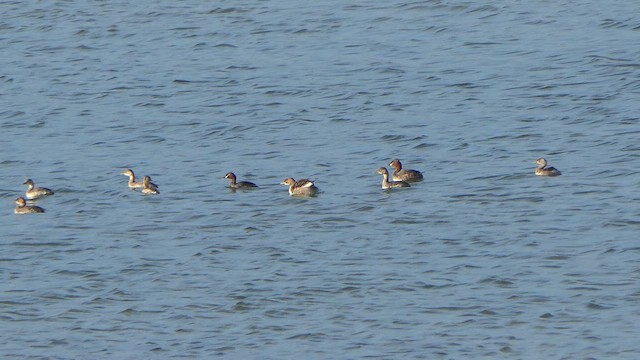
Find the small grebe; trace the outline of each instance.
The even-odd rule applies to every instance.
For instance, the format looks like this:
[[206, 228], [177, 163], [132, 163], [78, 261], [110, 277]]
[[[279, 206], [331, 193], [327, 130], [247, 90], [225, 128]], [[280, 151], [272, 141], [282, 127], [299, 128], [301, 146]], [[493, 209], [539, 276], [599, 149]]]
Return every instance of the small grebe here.
[[38, 206], [27, 206], [26, 203], [25, 199], [21, 197], [18, 197], [14, 202], [18, 205], [17, 206], [14, 211], [15, 214], [41, 213], [44, 213], [45, 211], [44, 209]]
[[143, 179], [143, 187], [141, 191], [142, 193], [147, 194], [159, 194], [159, 192], [156, 186], [152, 183], [151, 182], [151, 178], [148, 176], [144, 176]]
[[415, 182], [423, 180], [423, 176], [422, 172], [416, 170], [406, 169], [402, 169], [402, 165], [399, 159], [395, 159], [390, 162], [389, 166], [393, 167], [395, 170], [392, 175], [392, 180], [397, 181]]
[[34, 183], [31, 179], [27, 179], [23, 184], [27, 184], [28, 188], [26, 192], [26, 198], [29, 199], [35, 199], [40, 197], [49, 195], [53, 195], [54, 193], [53, 191], [47, 188], [39, 187], [35, 187]]
[[225, 175], [224, 179], [230, 179], [230, 187], [233, 189], [250, 189], [257, 188], [258, 186], [252, 182], [244, 181], [237, 182], [236, 180], [236, 176], [233, 172], [229, 172]]
[[285, 178], [280, 184], [289, 186], [289, 194], [293, 196], [312, 196], [316, 195], [319, 189], [315, 186], [313, 181], [306, 179], [301, 179], [297, 181], [292, 178]]
[[535, 170], [535, 174], [537, 175], [544, 176], [557, 176], [562, 175], [560, 171], [553, 167], [546, 167], [547, 163], [546, 159], [544, 158], [540, 158], [535, 161], [535, 163], [539, 165]]
[[389, 182], [388, 177], [389, 179], [389, 174], [387, 169], [384, 167], [380, 167], [377, 171], [377, 173], [383, 175], [382, 185], [382, 189], [387, 189], [399, 187], [410, 187], [410, 184], [405, 181], [400, 180], [398, 181], [393, 181]]
[[[135, 176], [134, 172], [130, 169], [125, 169], [121, 174], [129, 177], [128, 185], [130, 189], [143, 188], [143, 182], [141, 181], [136, 182], [135, 180]], [[150, 183], [150, 186], [157, 189], [157, 185], [153, 183]]]

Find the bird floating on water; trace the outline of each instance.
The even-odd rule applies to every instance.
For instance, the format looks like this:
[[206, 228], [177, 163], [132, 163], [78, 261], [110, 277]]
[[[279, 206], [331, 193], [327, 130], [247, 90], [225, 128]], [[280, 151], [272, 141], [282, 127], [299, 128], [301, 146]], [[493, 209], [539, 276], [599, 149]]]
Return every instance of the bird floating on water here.
[[225, 176], [224, 178], [230, 180], [230, 187], [233, 189], [254, 189], [258, 187], [255, 183], [250, 182], [246, 181], [241, 181], [237, 182], [237, 180], [236, 175], [232, 172], [228, 172]]
[[392, 180], [397, 181], [415, 182], [423, 180], [423, 173], [417, 170], [407, 169], [402, 169], [402, 163], [397, 159], [393, 159], [389, 164], [389, 166], [393, 167], [395, 170], [392, 175]]
[[25, 194], [27, 199], [34, 199], [49, 195], [53, 195], [54, 193], [53, 191], [47, 188], [41, 187], [35, 187], [35, 185], [32, 179], [27, 179], [23, 184], [27, 185], [29, 187], [28, 188]]
[[382, 185], [382, 189], [398, 188], [403, 187], [410, 187], [410, 184], [408, 182], [400, 180], [396, 181], [389, 181], [389, 174], [388, 170], [384, 167], [380, 167], [377, 171], [377, 173], [383, 175]]
[[44, 209], [38, 206], [32, 205], [26, 205], [26, 200], [22, 197], [18, 197], [14, 202], [18, 205], [17, 206], [14, 211], [15, 214], [41, 213], [43, 213], [46, 211]]
[[308, 179], [301, 179], [297, 181], [290, 177], [285, 179], [280, 184], [289, 186], [289, 194], [292, 196], [313, 196], [317, 194], [319, 189], [315, 186], [314, 182]]
[[160, 194], [160, 193], [156, 186], [151, 182], [151, 178], [148, 176], [144, 176], [143, 179], [143, 187], [141, 191], [142, 193], [147, 194]]
[[547, 160], [544, 158], [539, 158], [534, 162], [539, 165], [538, 166], [535, 170], [535, 174], [541, 176], [558, 176], [562, 174], [560, 171], [553, 167], [547, 167]]

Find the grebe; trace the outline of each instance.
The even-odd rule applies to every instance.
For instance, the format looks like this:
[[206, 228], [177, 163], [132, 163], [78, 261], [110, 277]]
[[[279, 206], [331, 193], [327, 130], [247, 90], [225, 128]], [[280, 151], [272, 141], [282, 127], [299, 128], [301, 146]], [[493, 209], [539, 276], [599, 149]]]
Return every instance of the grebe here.
[[316, 195], [319, 189], [315, 186], [313, 181], [306, 179], [301, 179], [297, 181], [292, 178], [286, 178], [280, 183], [289, 186], [289, 194], [293, 196], [312, 196]]
[[224, 179], [230, 179], [230, 187], [233, 189], [250, 189], [257, 188], [258, 186], [252, 182], [244, 181], [237, 182], [236, 180], [236, 176], [233, 172], [229, 172], [225, 175]]
[[553, 167], [546, 167], [547, 163], [546, 159], [544, 158], [540, 158], [535, 161], [535, 163], [539, 165], [538, 166], [535, 170], [535, 174], [541, 176], [557, 176], [562, 175], [560, 171]]
[[[141, 181], [136, 182], [135, 180], [135, 176], [134, 172], [130, 169], [126, 168], [121, 174], [129, 177], [128, 185], [130, 189], [143, 188], [143, 182]], [[157, 185], [153, 183], [150, 183], [150, 186], [157, 189]]]
[[53, 195], [54, 193], [53, 191], [47, 188], [39, 187], [35, 187], [34, 183], [31, 179], [27, 179], [23, 184], [27, 184], [28, 188], [26, 192], [26, 198], [29, 199], [35, 199], [40, 197], [49, 195]]
[[142, 193], [147, 194], [159, 194], [159, 192], [156, 186], [151, 183], [151, 178], [148, 176], [144, 176], [143, 179], [143, 187], [141, 191]]
[[402, 169], [402, 165], [399, 159], [395, 159], [390, 162], [389, 166], [393, 167], [395, 170], [392, 175], [392, 180], [397, 181], [415, 182], [423, 180], [423, 176], [422, 172], [416, 170], [406, 169]]
[[383, 175], [382, 185], [382, 189], [387, 189], [399, 187], [410, 187], [410, 184], [405, 181], [399, 180], [401, 181], [393, 181], [389, 182], [388, 177], [389, 179], [389, 174], [387, 169], [384, 167], [380, 167], [377, 171], [377, 173]]
[[27, 206], [26, 203], [25, 199], [21, 197], [18, 197], [15, 201], [16, 202], [17, 206], [14, 211], [15, 214], [41, 213], [45, 213], [44, 209], [38, 206]]

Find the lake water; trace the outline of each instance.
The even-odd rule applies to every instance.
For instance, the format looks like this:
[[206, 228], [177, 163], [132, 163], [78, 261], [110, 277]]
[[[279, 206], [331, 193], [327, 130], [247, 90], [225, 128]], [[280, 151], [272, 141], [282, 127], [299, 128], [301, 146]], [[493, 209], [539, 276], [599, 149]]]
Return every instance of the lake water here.
[[[490, 5], [469, 1], [315, 1], [310, 4], [258, 0], [206, 2], [190, 1], [63, 1], [5, 2], [1, 5], [0, 154], [0, 275], [1, 359], [190, 359], [194, 358], [259, 359], [637, 359], [640, 353], [640, 194], [640, 3], [633, 1], [503, 1]], [[425, 180], [407, 189], [383, 191], [376, 170], [394, 158], [425, 173]], [[45, 215], [14, 216], [13, 200], [24, 193], [26, 177], [57, 192], [36, 203], [47, 210]], [[127, 166], [159, 183], [161, 195], [149, 197], [128, 189], [122, 172]], [[311, 199], [291, 198], [280, 182], [288, 177], [313, 179], [323, 193]], [[261, 186], [257, 191], [232, 193], [223, 175], [230, 171]], [[543, 156], [564, 175], [550, 179], [533, 175], [535, 158]]]

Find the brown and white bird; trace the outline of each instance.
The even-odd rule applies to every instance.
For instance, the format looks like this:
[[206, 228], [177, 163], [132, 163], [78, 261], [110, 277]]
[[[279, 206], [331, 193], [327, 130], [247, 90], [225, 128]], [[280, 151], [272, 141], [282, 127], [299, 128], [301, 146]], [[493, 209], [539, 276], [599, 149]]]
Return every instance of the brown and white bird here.
[[297, 181], [290, 177], [283, 180], [281, 184], [289, 186], [289, 194], [292, 196], [313, 196], [317, 194], [319, 189], [315, 186], [314, 182], [308, 179], [301, 179]]
[[422, 172], [416, 170], [408, 169], [403, 169], [402, 164], [399, 159], [395, 159], [390, 162], [389, 166], [393, 167], [395, 169], [392, 175], [392, 180], [396, 181], [417, 182], [423, 180], [423, 176]]

